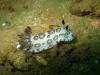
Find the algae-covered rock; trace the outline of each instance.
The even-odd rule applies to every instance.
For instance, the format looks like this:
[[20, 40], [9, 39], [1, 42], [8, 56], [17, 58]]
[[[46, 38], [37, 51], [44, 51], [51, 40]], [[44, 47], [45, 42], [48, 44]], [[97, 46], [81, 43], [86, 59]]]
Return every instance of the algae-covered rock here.
[[0, 10], [6, 10], [12, 12], [16, 11], [15, 10], [11, 4], [10, 0], [0, 0]]
[[98, 17], [100, 17], [100, 0], [74, 0], [73, 4], [71, 4], [70, 12], [75, 15], [85, 16], [88, 15]]
[[13, 54], [13, 52], [9, 54], [8, 58], [9, 62], [11, 65], [12, 66], [16, 68], [20, 69], [24, 70], [22, 69], [27, 69], [28, 63], [25, 62], [26, 57], [24, 53], [22, 52], [14, 52]]

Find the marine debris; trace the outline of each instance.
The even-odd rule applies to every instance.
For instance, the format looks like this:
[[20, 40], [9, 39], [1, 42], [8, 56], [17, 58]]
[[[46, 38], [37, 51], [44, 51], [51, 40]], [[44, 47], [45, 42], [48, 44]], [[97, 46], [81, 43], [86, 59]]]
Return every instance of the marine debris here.
[[16, 48], [19, 49], [31, 52], [36, 52], [34, 53], [40, 52], [44, 50], [46, 50], [55, 46], [61, 42], [71, 42], [75, 37], [73, 32], [69, 29], [68, 30], [68, 26], [65, 26], [65, 23], [63, 19], [62, 21], [62, 25], [61, 23], [60, 27], [54, 28], [53, 29], [49, 31], [44, 33], [40, 33], [36, 35], [32, 35], [32, 31], [30, 27], [29, 26], [25, 29], [23, 34], [19, 35], [19, 39], [20, 38], [17, 42]]

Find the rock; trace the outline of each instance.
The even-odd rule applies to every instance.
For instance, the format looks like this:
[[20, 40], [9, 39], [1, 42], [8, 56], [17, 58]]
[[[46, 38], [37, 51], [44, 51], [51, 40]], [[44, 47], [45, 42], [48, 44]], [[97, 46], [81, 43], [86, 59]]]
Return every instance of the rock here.
[[75, 0], [71, 6], [70, 11], [71, 14], [81, 16], [87, 16], [87, 15], [91, 16], [100, 17], [100, 0]]

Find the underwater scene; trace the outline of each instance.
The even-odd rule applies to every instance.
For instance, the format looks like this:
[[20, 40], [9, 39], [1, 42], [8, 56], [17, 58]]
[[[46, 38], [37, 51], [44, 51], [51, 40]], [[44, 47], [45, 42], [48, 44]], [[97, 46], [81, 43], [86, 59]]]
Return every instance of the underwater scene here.
[[0, 0], [0, 75], [100, 75], [100, 0]]

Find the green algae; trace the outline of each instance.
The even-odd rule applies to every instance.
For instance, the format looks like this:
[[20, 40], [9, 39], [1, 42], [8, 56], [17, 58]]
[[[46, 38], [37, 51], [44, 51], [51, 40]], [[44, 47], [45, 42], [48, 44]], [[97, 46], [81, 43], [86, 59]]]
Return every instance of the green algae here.
[[46, 59], [41, 56], [35, 56], [36, 59], [38, 63], [40, 63], [42, 65], [47, 65], [47, 63]]

